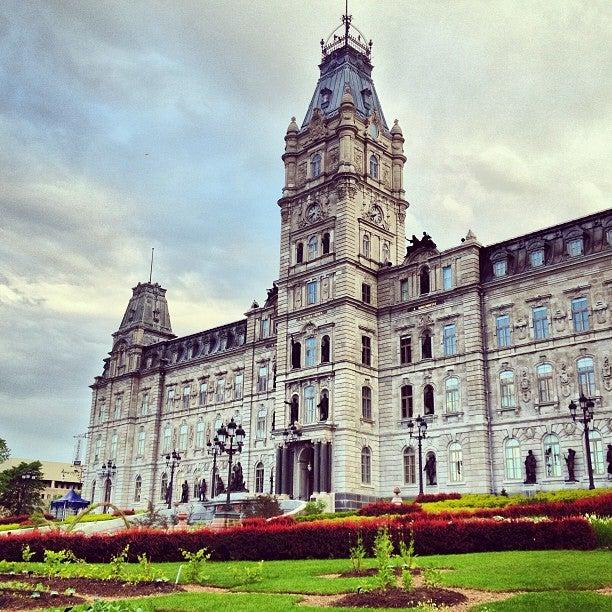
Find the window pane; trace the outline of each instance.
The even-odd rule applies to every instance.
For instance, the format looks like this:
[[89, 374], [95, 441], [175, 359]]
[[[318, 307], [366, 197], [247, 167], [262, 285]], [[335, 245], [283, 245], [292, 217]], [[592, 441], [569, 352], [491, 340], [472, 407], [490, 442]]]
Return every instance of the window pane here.
[[452, 270], [451, 266], [445, 266], [442, 268], [443, 284], [443, 289], [448, 290], [452, 288]]
[[308, 337], [305, 342], [305, 366], [314, 366], [316, 362], [316, 339], [313, 337]]
[[499, 348], [509, 347], [511, 343], [511, 338], [510, 319], [509, 315], [501, 315], [496, 317], [496, 330], [497, 344]]
[[415, 455], [415, 452], [412, 448], [408, 448], [404, 450], [403, 458], [404, 456], [404, 484], [415, 484], [416, 482]]
[[538, 249], [530, 252], [530, 262], [532, 267], [541, 267], [544, 263], [544, 249]]
[[404, 336], [400, 338], [400, 363], [403, 364], [412, 363], [411, 342], [411, 336]]
[[317, 301], [317, 284], [316, 280], [311, 282], [307, 283], [307, 305], [315, 304]]
[[574, 330], [578, 332], [588, 331], [590, 327], [589, 322], [589, 318], [588, 305], [586, 297], [583, 297], [572, 300], [572, 315]]
[[494, 262], [493, 266], [493, 270], [494, 276], [499, 277], [505, 276], [507, 273], [507, 260], [505, 259]]
[[505, 447], [505, 468], [506, 478], [512, 480], [522, 479], [522, 466], [520, 454], [520, 443], [515, 438], [507, 440]]
[[444, 326], [443, 332], [444, 352], [445, 356], [450, 356], [456, 354], [457, 350], [456, 341], [456, 328], [455, 324], [454, 324]]
[[549, 334], [548, 321], [548, 316], [547, 307], [539, 307], [532, 309], [533, 317], [534, 335], [535, 339], [543, 339], [547, 338]]
[[561, 474], [561, 462], [559, 442], [557, 436], [553, 434], [548, 434], [543, 439], [545, 471], [547, 477], [559, 477]]
[[409, 297], [409, 287], [408, 280], [402, 280], [400, 284], [400, 299], [403, 303], [404, 302], [408, 301]]
[[583, 242], [582, 238], [576, 238], [568, 241], [568, 254], [573, 257], [581, 255], [583, 252]]

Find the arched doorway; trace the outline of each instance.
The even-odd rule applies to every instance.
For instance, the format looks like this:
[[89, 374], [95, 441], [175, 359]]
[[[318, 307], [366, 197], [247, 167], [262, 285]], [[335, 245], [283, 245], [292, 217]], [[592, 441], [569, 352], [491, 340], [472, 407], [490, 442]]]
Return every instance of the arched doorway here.
[[310, 445], [301, 449], [298, 454], [296, 463], [297, 473], [296, 484], [294, 492], [294, 496], [302, 500], [309, 500], [313, 492], [313, 462], [314, 456], [313, 447]]

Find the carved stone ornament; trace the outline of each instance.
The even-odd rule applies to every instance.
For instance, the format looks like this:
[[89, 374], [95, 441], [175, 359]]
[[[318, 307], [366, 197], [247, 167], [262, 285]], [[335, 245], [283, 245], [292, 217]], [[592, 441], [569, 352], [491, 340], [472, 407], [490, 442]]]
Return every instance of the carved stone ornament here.
[[519, 339], [524, 340], [527, 338], [528, 330], [528, 323], [527, 319], [522, 316], [516, 321], [514, 326]]
[[531, 398], [531, 391], [530, 387], [531, 383], [527, 369], [523, 369], [521, 375], [520, 386], [522, 398], [525, 403], [529, 402]]
[[424, 315], [419, 318], [419, 327], [423, 328], [432, 326], [434, 322], [432, 317], [430, 316], [432, 315], [426, 314], [428, 315]]
[[289, 218], [289, 211], [288, 207], [283, 207], [281, 210], [281, 219], [283, 222], [287, 222]]
[[294, 290], [294, 295], [295, 305], [299, 308], [302, 304], [302, 291], [301, 286], [297, 286]]
[[320, 138], [324, 138], [327, 132], [323, 115], [319, 108], [315, 108], [313, 112], [311, 120], [309, 126], [309, 136], [311, 140], [316, 140]]
[[602, 372], [603, 386], [608, 391], [612, 391], [612, 371], [608, 355], [603, 358]]
[[574, 435], [576, 431], [577, 427], [575, 423], [571, 422], [567, 422], [563, 424], [563, 429], [566, 436], [570, 437]]
[[553, 319], [555, 330], [558, 332], [562, 332], [565, 328], [567, 316], [565, 311], [560, 308], [556, 308], [553, 315]]
[[559, 380], [561, 388], [561, 392], [564, 397], [569, 397], [571, 390], [570, 385], [569, 374], [567, 364], [562, 363], [560, 367]]
[[532, 440], [535, 436], [535, 429], [532, 427], [527, 427], [522, 431], [524, 432], [524, 436], [526, 440]]
[[330, 150], [328, 157], [328, 170], [333, 171], [338, 168], [339, 158], [339, 151], [337, 147]]
[[307, 164], [304, 160], [304, 162], [301, 162], [298, 166], [298, 172], [297, 176], [299, 185], [303, 185], [304, 184], [306, 180], [307, 170]]
[[354, 156], [355, 164], [357, 168], [361, 168], [363, 165], [363, 153], [360, 149], [356, 148], [354, 151]]
[[593, 311], [595, 315], [595, 318], [598, 324], [605, 324], [607, 319], [607, 315], [608, 305], [604, 300], [602, 296], [597, 296], [595, 303], [593, 307]]

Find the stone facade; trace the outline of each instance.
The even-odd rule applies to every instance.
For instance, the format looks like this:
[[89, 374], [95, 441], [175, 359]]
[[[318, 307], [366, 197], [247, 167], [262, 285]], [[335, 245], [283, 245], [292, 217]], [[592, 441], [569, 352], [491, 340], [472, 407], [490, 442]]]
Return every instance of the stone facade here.
[[[572, 422], [566, 405], [583, 391], [596, 401], [592, 454], [598, 486], [607, 483], [605, 449], [612, 442], [610, 293], [612, 284], [612, 213], [607, 211], [484, 248], [470, 231], [460, 245], [441, 252], [426, 233], [405, 246], [404, 139], [397, 120], [389, 130], [371, 79], [370, 47], [349, 35], [324, 44], [321, 75], [301, 129], [292, 118], [285, 137], [285, 183], [279, 204], [281, 217], [279, 276], [262, 307], [255, 303], [240, 321], [177, 339], [172, 333], [164, 288], [149, 282], [136, 286], [101, 376], [94, 380], [84, 494], [98, 502], [107, 494], [116, 505], [144, 508], [149, 500], [162, 506], [168, 476], [165, 455], [176, 448], [183, 456], [175, 478], [175, 500], [185, 479], [193, 495], [203, 477], [210, 486], [212, 463], [206, 446], [221, 423], [233, 417], [246, 431], [246, 446], [240, 457], [248, 490], [305, 498], [320, 496], [337, 508], [354, 507], [401, 487], [405, 495], [417, 494], [419, 477], [418, 454], [406, 427], [410, 419], [423, 414], [428, 426], [422, 454], [437, 466], [426, 491], [523, 491], [524, 458], [530, 448], [537, 459], [537, 487], [545, 489], [586, 486], [582, 428]], [[570, 447], [577, 451], [576, 482], [568, 483], [564, 457]], [[99, 482], [99, 466], [110, 458], [118, 467], [112, 482]], [[294, 440], [283, 444], [283, 430], [294, 425]], [[219, 473], [226, 482], [226, 462], [221, 460]]]

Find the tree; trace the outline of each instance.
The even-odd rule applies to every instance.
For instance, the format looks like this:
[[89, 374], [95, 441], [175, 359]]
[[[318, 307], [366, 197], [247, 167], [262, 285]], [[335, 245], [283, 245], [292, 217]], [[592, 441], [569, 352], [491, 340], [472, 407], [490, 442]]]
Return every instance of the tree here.
[[30, 514], [40, 508], [42, 504], [41, 492], [45, 487], [42, 471], [42, 464], [38, 461], [30, 463], [22, 462], [18, 465], [0, 472], [0, 507], [4, 508], [10, 515]]
[[0, 463], [4, 462], [9, 458], [10, 454], [10, 450], [7, 445], [6, 441], [4, 439], [0, 438]]

